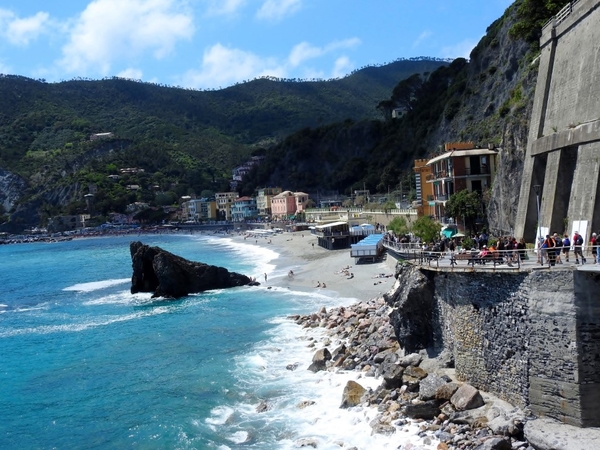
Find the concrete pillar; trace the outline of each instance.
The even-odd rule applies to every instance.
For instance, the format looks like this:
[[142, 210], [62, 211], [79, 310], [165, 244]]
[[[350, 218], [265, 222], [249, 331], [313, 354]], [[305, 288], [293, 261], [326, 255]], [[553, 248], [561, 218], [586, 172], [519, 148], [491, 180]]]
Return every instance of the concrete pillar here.
[[600, 166], [600, 141], [579, 146], [577, 153], [577, 160], [571, 192], [569, 200], [568, 217], [570, 222], [580, 220], [588, 220], [588, 229], [584, 231], [578, 230], [586, 235], [588, 239], [592, 231], [600, 227], [600, 212], [598, 206], [600, 198], [598, 191], [599, 185], [598, 181]]
[[544, 177], [536, 176], [539, 171], [546, 169], [539, 166], [541, 162], [545, 163], [545, 158], [542, 162], [539, 156], [531, 157], [531, 150], [533, 142], [543, 136], [543, 131], [545, 123], [545, 112], [547, 107], [556, 50], [556, 42], [554, 30], [552, 29], [543, 36], [541, 42], [542, 51], [540, 57], [537, 82], [531, 119], [527, 148], [525, 157], [519, 201], [515, 223], [515, 234], [517, 238], [523, 237], [528, 242], [533, 242], [536, 235], [537, 212], [536, 197], [534, 185], [543, 185]]

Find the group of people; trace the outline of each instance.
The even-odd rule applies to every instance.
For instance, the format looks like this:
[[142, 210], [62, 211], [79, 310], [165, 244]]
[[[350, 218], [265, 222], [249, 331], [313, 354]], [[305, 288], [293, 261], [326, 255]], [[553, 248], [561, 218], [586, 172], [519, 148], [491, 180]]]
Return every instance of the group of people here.
[[[540, 238], [539, 246], [540, 250], [538, 253], [538, 263], [543, 265], [545, 260], [549, 265], [553, 266], [557, 264], [563, 264], [563, 257], [565, 262], [569, 262], [569, 255], [572, 248], [576, 264], [584, 264], [588, 261], [583, 254], [583, 248], [584, 240], [582, 235], [576, 230], [571, 240], [566, 232], [562, 237], [555, 232], [552, 236], [548, 234], [544, 239]], [[597, 234], [592, 232], [592, 237], [590, 241], [594, 263], [600, 263], [600, 259], [598, 255], [598, 245], [600, 245], [600, 240], [597, 239]]]

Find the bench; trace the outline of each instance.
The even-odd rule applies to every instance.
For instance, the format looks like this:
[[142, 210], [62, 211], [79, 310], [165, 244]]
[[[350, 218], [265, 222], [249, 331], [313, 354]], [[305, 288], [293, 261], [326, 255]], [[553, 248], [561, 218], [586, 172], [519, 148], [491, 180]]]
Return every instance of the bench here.
[[457, 265], [457, 262], [461, 260], [466, 260], [468, 265], [482, 264], [483, 265], [489, 262], [497, 264], [501, 264], [504, 262], [502, 254], [493, 253], [486, 256], [482, 257], [477, 256], [477, 254], [467, 253], [459, 253], [451, 255], [450, 261], [451, 265]]

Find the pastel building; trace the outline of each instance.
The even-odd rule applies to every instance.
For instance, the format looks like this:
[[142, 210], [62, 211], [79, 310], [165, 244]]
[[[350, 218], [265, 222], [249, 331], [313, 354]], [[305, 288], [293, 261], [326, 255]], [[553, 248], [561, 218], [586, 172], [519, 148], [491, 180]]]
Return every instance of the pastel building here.
[[218, 219], [216, 202], [206, 199], [192, 199], [182, 203], [182, 221], [191, 221], [198, 222], [208, 220], [214, 220]]
[[445, 205], [451, 195], [466, 189], [470, 192], [477, 191], [481, 196], [485, 190], [492, 186], [496, 171], [496, 161], [497, 151], [486, 148], [478, 148], [471, 142], [445, 143], [445, 151], [426, 162], [432, 171], [426, 177], [426, 181], [433, 189], [434, 218], [445, 223]]
[[257, 208], [259, 217], [267, 217], [271, 216], [272, 212], [271, 206], [272, 202], [272, 198], [282, 192], [282, 187], [268, 187], [266, 188], [258, 189], [256, 199]]
[[247, 220], [256, 218], [258, 214], [256, 199], [249, 197], [245, 196], [235, 200], [231, 207], [231, 216], [233, 221], [240, 222]]
[[219, 220], [231, 220], [231, 208], [234, 202], [240, 195], [236, 192], [220, 192], [215, 194], [215, 199], [217, 207], [218, 217]]
[[309, 198], [308, 194], [300, 192], [295, 193], [290, 191], [283, 191], [283, 192], [273, 197], [271, 202], [272, 216], [278, 219], [294, 219], [297, 214], [305, 211]]

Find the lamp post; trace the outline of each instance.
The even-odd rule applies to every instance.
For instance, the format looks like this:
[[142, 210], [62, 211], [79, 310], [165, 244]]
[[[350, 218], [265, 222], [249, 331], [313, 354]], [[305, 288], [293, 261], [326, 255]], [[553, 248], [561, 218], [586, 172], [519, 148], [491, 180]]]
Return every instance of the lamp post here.
[[540, 225], [540, 201], [541, 185], [534, 185], [533, 187], [536, 194], [537, 217], [537, 232], [536, 237], [535, 248], [538, 249], [538, 255], [539, 255], [539, 248], [538, 248], [539, 242], [539, 237], [541, 236]]

